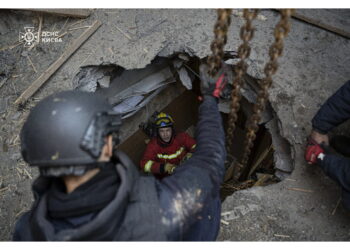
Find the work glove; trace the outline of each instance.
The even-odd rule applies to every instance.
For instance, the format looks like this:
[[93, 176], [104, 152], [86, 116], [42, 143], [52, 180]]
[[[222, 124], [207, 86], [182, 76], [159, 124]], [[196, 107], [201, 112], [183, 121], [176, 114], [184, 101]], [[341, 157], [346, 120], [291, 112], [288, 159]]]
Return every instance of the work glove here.
[[192, 153], [187, 153], [184, 157], [185, 160], [187, 160], [191, 158], [192, 157]]
[[322, 145], [318, 144], [315, 140], [310, 137], [309, 137], [307, 141], [307, 145], [305, 151], [305, 159], [308, 163], [309, 164], [316, 164], [318, 159], [323, 160], [323, 159], [325, 155], [325, 150]]
[[209, 69], [208, 65], [204, 64], [200, 65], [201, 90], [203, 96], [208, 95], [215, 96], [213, 97], [219, 98], [225, 87], [228, 82], [231, 81], [231, 83], [233, 78], [232, 69], [222, 61], [222, 66], [221, 68], [214, 77], [210, 76], [208, 71]]
[[164, 166], [164, 170], [167, 174], [171, 175], [169, 174], [172, 174], [176, 167], [176, 165], [170, 163], [166, 163]]
[[192, 152], [191, 154], [190, 152], [186, 154], [181, 160], [181, 164], [186, 161], [192, 157]]

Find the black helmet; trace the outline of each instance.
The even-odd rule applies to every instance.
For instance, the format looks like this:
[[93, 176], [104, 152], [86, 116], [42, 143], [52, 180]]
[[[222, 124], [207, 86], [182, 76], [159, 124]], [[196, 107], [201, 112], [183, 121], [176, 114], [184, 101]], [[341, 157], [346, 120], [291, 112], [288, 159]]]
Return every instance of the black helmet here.
[[120, 116], [112, 111], [112, 107], [103, 97], [90, 93], [78, 91], [64, 91], [50, 96], [39, 102], [36, 107], [32, 110], [21, 131], [21, 152], [24, 160], [32, 166], [47, 167], [72, 166], [96, 163], [101, 153], [102, 148], [105, 143], [104, 138], [108, 135], [118, 132], [121, 124], [121, 120]]

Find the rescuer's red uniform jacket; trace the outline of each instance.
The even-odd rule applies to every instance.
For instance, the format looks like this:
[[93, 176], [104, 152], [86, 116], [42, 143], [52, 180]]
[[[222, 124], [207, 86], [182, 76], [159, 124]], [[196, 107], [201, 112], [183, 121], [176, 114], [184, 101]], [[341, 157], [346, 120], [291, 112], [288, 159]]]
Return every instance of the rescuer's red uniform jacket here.
[[161, 164], [163, 167], [165, 163], [170, 163], [175, 165], [179, 165], [184, 156], [188, 153], [192, 153], [196, 145], [196, 141], [185, 132], [175, 134], [169, 143], [165, 144], [158, 136], [151, 139], [147, 146], [141, 161], [140, 164], [141, 169], [146, 173], [151, 173], [158, 178], [162, 178], [168, 175], [167, 173], [162, 173], [162, 169]]

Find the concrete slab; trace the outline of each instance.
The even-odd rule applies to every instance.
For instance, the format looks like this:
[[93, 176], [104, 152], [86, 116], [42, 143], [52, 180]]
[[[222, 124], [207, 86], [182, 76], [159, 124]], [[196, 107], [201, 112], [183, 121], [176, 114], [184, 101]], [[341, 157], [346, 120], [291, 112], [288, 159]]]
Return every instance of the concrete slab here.
[[[324, 175], [319, 168], [307, 165], [303, 158], [305, 136], [310, 132], [310, 121], [320, 105], [329, 96], [349, 78], [350, 40], [293, 19], [291, 33], [286, 40], [283, 56], [279, 61], [279, 70], [274, 77], [274, 84], [269, 92], [271, 105], [278, 117], [282, 136], [290, 143], [294, 170], [293, 174], [283, 182], [263, 188], [258, 187], [234, 193], [223, 203], [223, 212], [230, 212], [229, 225], [223, 225], [218, 240], [350, 240], [350, 215], [340, 205], [332, 216], [333, 211], [340, 196], [340, 191], [336, 184]], [[18, 111], [10, 106], [7, 112], [1, 115], [0, 135], [3, 143], [0, 156], [1, 172], [1, 188], [9, 188], [0, 193], [2, 201], [0, 205], [0, 240], [10, 240], [15, 220], [31, 203], [30, 184], [33, 180], [24, 172], [19, 172], [16, 168], [28, 170], [31, 177], [36, 177], [37, 171], [26, 167], [22, 160], [10, 158], [19, 151], [17, 135], [31, 107], [40, 99], [59, 90], [72, 89], [72, 80], [83, 66], [116, 64], [126, 69], [143, 68], [157, 55], [168, 56], [176, 52], [183, 52], [202, 58], [210, 54], [209, 46], [213, 37], [213, 27], [216, 17], [216, 10], [208, 9], [184, 10], [149, 10], [121, 9], [105, 10], [97, 9], [78, 26], [88, 25], [98, 19], [103, 23], [102, 27], [68, 60], [31, 100], [22, 111], [16, 122], [10, 118]], [[268, 57], [268, 48], [273, 40], [273, 26], [278, 22], [278, 14], [273, 11], [265, 10], [260, 13], [260, 18], [253, 23], [256, 28], [248, 72], [251, 76], [257, 78], [263, 78], [263, 67]], [[0, 62], [6, 62], [6, 58], [13, 57], [17, 58], [16, 64], [5, 70], [10, 73], [11, 78], [1, 90], [0, 97], [9, 96], [12, 103], [36, 76], [25, 58], [20, 56], [23, 49], [22, 44], [10, 49], [11, 56], [0, 51]], [[39, 74], [58, 58], [66, 46], [83, 31], [73, 30], [64, 35], [62, 44], [41, 44], [28, 54], [36, 66]], [[18, 40], [18, 34], [27, 23], [33, 23], [33, 16], [20, 15], [6, 10], [1, 10], [0, 23], [4, 20], [0, 33], [8, 35], [1, 37], [1, 46], [14, 45]], [[238, 30], [245, 21], [238, 15], [232, 15], [232, 24], [229, 30], [227, 50], [236, 51], [240, 43]], [[73, 25], [74, 21], [45, 15], [43, 29], [66, 29], [69, 25]], [[312, 193], [288, 190], [293, 187], [311, 190]]]

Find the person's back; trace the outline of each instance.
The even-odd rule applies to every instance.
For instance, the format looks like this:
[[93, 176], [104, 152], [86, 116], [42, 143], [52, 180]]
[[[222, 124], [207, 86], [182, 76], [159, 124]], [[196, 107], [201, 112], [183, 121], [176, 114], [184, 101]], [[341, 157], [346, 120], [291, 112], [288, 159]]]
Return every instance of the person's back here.
[[[37, 199], [31, 211], [22, 216], [16, 226], [14, 240], [19, 241], [113, 241], [154, 241], [164, 241], [168, 239], [160, 219], [159, 204], [154, 178], [140, 177], [136, 169], [121, 152], [117, 152], [118, 157], [122, 159], [120, 163], [108, 165], [95, 177], [70, 194], [66, 193], [59, 179], [52, 181], [45, 180], [43, 177], [39, 177], [33, 186]], [[48, 190], [40, 195], [40, 188]], [[124, 167], [127, 165], [133, 168]]]

